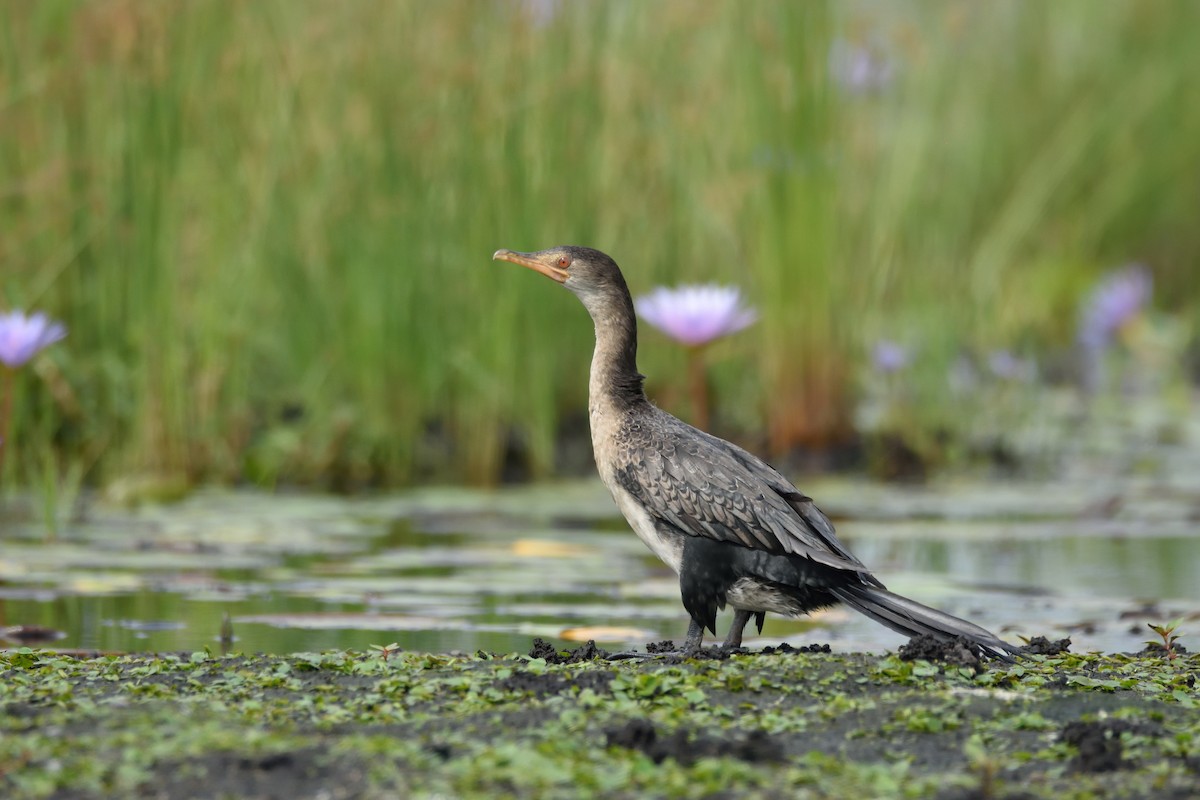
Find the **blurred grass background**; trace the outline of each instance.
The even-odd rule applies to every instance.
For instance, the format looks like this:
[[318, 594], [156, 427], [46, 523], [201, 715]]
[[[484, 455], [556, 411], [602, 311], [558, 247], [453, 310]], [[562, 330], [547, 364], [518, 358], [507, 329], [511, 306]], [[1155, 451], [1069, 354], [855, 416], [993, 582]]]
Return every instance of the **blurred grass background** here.
[[[743, 286], [762, 321], [715, 351], [716, 431], [777, 454], [854, 438], [854, 413], [873, 340], [892, 337], [916, 345], [912, 413], [902, 427], [915, 441], [971, 420], [946, 388], [946, 372], [961, 355], [1005, 348], [1050, 359], [1072, 348], [1080, 300], [1101, 273], [1134, 259], [1151, 266], [1158, 308], [1187, 321], [1198, 317], [1200, 103], [1194, 102], [1200, 5], [1185, 0], [853, 3], [443, 0], [437, 3], [366, 0], [334, 5], [313, 0], [4, 0], [0, 25], [0, 307], [43, 309], [68, 324], [71, 336], [18, 375], [15, 432], [3, 479], [11, 486], [57, 470], [100, 483], [137, 473], [350, 487], [430, 480], [495, 481], [508, 471], [541, 478], [561, 464], [560, 442], [583, 426], [592, 329], [579, 303], [546, 280], [488, 259], [497, 247], [529, 250], [572, 242], [611, 252], [638, 293], [657, 284], [714, 280]], [[660, 404], [686, 414], [682, 356], [660, 336], [644, 332], [641, 365]]]

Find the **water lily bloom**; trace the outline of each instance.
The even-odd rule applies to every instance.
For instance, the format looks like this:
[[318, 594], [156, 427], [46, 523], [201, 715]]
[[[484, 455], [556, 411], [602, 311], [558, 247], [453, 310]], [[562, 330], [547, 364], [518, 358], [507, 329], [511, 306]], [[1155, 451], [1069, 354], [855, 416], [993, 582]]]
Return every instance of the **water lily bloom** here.
[[1116, 332], [1138, 315], [1148, 303], [1152, 292], [1152, 277], [1144, 265], [1134, 264], [1105, 276], [1091, 292], [1083, 308], [1078, 335], [1079, 343], [1091, 350], [1103, 350], [1112, 340]]
[[1152, 277], [1144, 265], [1134, 264], [1108, 274], [1098, 282], [1083, 305], [1077, 336], [1080, 345], [1081, 363], [1080, 377], [1084, 389], [1089, 392], [1097, 392], [1104, 383], [1104, 358], [1117, 333], [1138, 316], [1150, 300], [1152, 289]]
[[61, 324], [51, 320], [44, 314], [39, 312], [28, 316], [22, 311], [13, 311], [6, 314], [0, 313], [0, 362], [12, 369], [23, 365], [44, 348], [66, 337], [66, 328]]
[[872, 348], [871, 357], [872, 363], [877, 371], [885, 373], [893, 373], [907, 366], [910, 360], [909, 350], [904, 346], [891, 340], [879, 340]]
[[677, 341], [690, 347], [698, 347], [746, 328], [757, 320], [757, 312], [744, 304], [739, 288], [714, 285], [698, 285], [673, 288], [659, 287], [650, 293], [635, 299], [636, 312], [647, 322]]

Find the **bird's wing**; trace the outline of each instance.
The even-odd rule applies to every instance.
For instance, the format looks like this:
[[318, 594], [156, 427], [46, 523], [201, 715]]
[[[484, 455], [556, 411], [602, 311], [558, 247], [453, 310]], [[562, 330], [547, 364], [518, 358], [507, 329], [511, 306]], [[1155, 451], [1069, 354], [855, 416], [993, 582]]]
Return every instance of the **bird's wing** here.
[[868, 573], [866, 567], [839, 542], [830, 522], [817, 507], [778, 472], [747, 451], [672, 419], [673, 425], [666, 425], [652, 437], [629, 440], [624, 465], [616, 471], [617, 481], [645, 506], [650, 515], [689, 535], [702, 536], [779, 554], [788, 553], [805, 557], [836, 568]]

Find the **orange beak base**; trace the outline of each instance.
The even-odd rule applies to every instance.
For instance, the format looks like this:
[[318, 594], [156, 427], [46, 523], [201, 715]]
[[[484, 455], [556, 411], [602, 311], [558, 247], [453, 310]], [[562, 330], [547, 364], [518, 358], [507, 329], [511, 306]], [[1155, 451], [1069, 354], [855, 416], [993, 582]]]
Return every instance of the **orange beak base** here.
[[561, 284], [567, 280], [569, 274], [566, 270], [548, 262], [550, 256], [542, 253], [523, 253], [500, 248], [493, 255], [493, 260], [499, 260], [506, 261], [527, 267]]

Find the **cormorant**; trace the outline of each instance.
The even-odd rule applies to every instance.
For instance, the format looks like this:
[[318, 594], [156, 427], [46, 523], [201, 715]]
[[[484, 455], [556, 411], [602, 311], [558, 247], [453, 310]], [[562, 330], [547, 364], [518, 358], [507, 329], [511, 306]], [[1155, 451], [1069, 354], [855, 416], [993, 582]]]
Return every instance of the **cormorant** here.
[[772, 467], [744, 449], [688, 425], [648, 401], [636, 363], [637, 331], [633, 302], [620, 269], [611, 257], [590, 247], [562, 246], [531, 253], [497, 250], [492, 258], [526, 266], [563, 285], [580, 299], [594, 321], [596, 343], [590, 370], [589, 414], [595, 461], [600, 475], [629, 524], [647, 546], [679, 575], [682, 601], [691, 619], [684, 651], [697, 651], [706, 628], [715, 635], [717, 611], [729, 605], [736, 611], [724, 646], [739, 647], [746, 622], [754, 617], [760, 633], [766, 612], [793, 617], [841, 602], [907, 637], [927, 633], [942, 641], [962, 636], [988, 655], [1003, 657], [1016, 649], [983, 628], [891, 592], [838, 539], [829, 520], [810, 499]]

